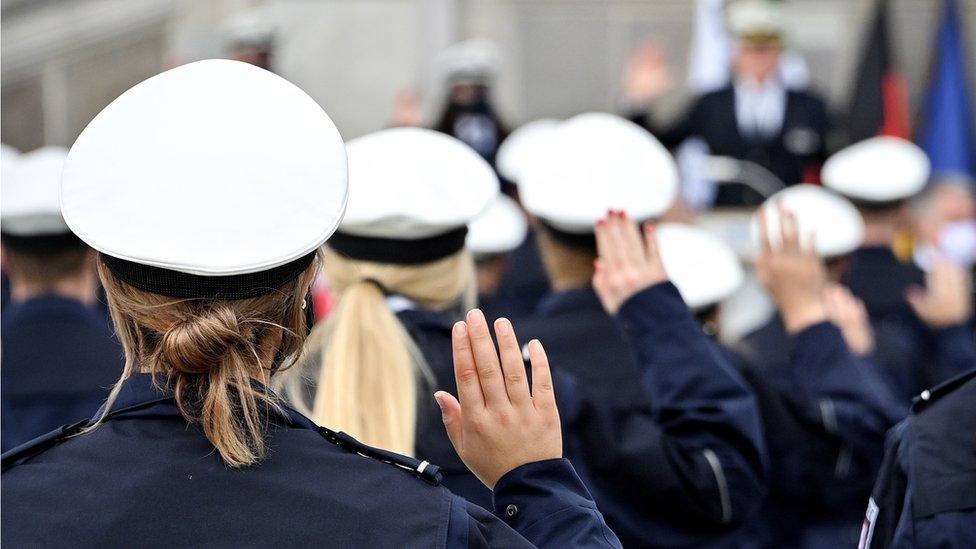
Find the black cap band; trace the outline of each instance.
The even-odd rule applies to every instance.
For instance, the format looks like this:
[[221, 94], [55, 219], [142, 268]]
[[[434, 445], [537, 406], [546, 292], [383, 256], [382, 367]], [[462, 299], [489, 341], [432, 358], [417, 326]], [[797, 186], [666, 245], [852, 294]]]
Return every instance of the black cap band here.
[[74, 234], [70, 232], [52, 234], [24, 236], [1, 232], [0, 236], [5, 246], [14, 251], [30, 255], [53, 255], [72, 250], [82, 250], [87, 248], [86, 244]]
[[147, 292], [177, 298], [241, 299], [256, 297], [274, 292], [303, 273], [313, 261], [316, 251], [308, 254], [290, 262], [267, 270], [251, 273], [223, 276], [204, 276], [185, 273], [159, 267], [145, 265], [113, 257], [106, 254], [99, 254], [102, 261], [117, 278], [130, 285]]
[[412, 240], [356, 236], [337, 232], [328, 240], [328, 245], [337, 252], [351, 259], [402, 265], [412, 265], [432, 262], [452, 255], [463, 249], [468, 227], [462, 227], [452, 231], [427, 238]]
[[596, 251], [596, 238], [594, 232], [580, 233], [572, 233], [558, 229], [548, 222], [541, 218], [538, 218], [540, 224], [549, 235], [556, 241], [566, 246], [576, 249], [590, 251]]

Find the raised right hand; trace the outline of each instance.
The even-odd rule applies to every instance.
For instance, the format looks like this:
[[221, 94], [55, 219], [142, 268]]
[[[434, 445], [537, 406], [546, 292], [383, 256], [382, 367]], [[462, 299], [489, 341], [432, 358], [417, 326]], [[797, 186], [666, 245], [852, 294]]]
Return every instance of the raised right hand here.
[[972, 279], [964, 269], [947, 260], [941, 260], [936, 262], [926, 275], [926, 288], [911, 288], [906, 295], [908, 302], [919, 317], [929, 326], [936, 329], [961, 324], [968, 320], [972, 315]]
[[499, 345], [497, 353], [483, 313], [476, 309], [468, 313], [466, 320], [455, 324], [452, 333], [455, 373], [459, 400], [441, 390], [434, 395], [442, 411], [442, 417], [451, 443], [466, 466], [490, 489], [508, 472], [522, 465], [562, 457], [561, 427], [554, 396], [553, 383], [546, 353], [537, 339], [528, 344], [532, 373], [531, 387], [527, 378], [522, 354], [512, 324], [506, 319], [499, 319], [494, 323]]
[[[826, 269], [822, 261], [815, 251], [812, 240], [802, 244], [794, 214], [780, 207], [777, 226], [771, 227], [763, 209], [759, 213], [759, 220], [762, 248], [756, 262], [756, 268], [759, 279], [772, 296], [781, 313], [788, 332], [794, 334], [827, 318], [821, 294], [827, 283]], [[773, 244], [770, 235], [774, 232], [779, 235], [777, 245]]]
[[676, 86], [675, 81], [667, 62], [665, 49], [661, 44], [648, 40], [640, 44], [634, 51], [628, 61], [624, 78], [624, 90], [626, 94], [626, 98], [630, 105], [636, 107], [644, 106]]
[[606, 311], [611, 314], [615, 314], [624, 302], [639, 291], [669, 279], [659, 255], [653, 224], [644, 225], [643, 235], [635, 222], [631, 221], [624, 212], [610, 212], [608, 216], [598, 222], [595, 230], [598, 255], [595, 265], [595, 273], [593, 279], [593, 286]]

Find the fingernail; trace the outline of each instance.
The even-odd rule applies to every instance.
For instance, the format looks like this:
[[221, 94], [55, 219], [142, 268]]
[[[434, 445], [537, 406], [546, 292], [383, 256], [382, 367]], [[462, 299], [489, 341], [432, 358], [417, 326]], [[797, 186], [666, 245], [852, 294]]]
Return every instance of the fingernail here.
[[459, 321], [455, 323], [453, 330], [456, 336], [465, 337], [467, 334], [467, 328], [465, 322]]
[[606, 219], [604, 218], [600, 218], [602, 219], [597, 220], [596, 224], [598, 227], [602, 227], [605, 225], [606, 221]]
[[503, 334], [508, 334], [512, 332], [512, 327], [511, 322], [507, 319], [503, 317], [496, 320], [495, 323], [495, 327], [496, 333]]
[[482, 312], [478, 309], [474, 309], [468, 312], [467, 318], [468, 322], [475, 326], [480, 325], [485, 323], [485, 318]]

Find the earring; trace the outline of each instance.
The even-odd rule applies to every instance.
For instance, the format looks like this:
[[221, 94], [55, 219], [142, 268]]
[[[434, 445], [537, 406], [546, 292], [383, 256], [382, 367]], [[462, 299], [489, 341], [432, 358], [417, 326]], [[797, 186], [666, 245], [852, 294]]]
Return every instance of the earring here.
[[303, 299], [301, 307], [303, 311], [304, 310], [307, 308], [308, 301]]

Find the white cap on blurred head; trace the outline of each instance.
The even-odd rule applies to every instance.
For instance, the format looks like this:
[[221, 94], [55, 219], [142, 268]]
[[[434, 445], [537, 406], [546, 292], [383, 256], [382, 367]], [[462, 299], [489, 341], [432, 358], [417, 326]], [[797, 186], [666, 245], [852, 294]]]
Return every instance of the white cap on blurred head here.
[[483, 83], [493, 78], [497, 74], [500, 56], [499, 48], [492, 42], [485, 39], [472, 39], [451, 45], [440, 53], [434, 61], [439, 73], [446, 79], [453, 83]]
[[728, 5], [727, 12], [728, 28], [733, 35], [747, 40], [751, 39], [778, 40], [784, 32], [784, 24], [782, 10], [778, 3], [767, 0], [735, 0]]
[[[860, 246], [863, 240], [865, 228], [863, 220], [857, 209], [846, 199], [819, 186], [808, 184], [798, 184], [781, 191], [768, 198], [760, 207], [767, 217], [770, 241], [773, 246], [779, 246], [779, 205], [795, 215], [799, 234], [803, 243], [813, 236], [817, 253], [821, 256], [828, 258], [840, 256], [852, 252]], [[753, 219], [752, 232], [757, 247], [761, 246], [761, 237], [759, 229], [758, 209]]]
[[466, 240], [466, 245], [476, 257], [481, 256], [487, 256], [509, 252], [518, 247], [525, 240], [528, 228], [526, 217], [518, 205], [510, 198], [503, 194], [499, 194], [486, 210], [469, 225], [469, 230]]
[[881, 136], [864, 140], [847, 147], [829, 157], [822, 168], [821, 177], [824, 185], [843, 195], [855, 200], [870, 203], [883, 203], [907, 199], [919, 193], [927, 183], [931, 172], [931, 164], [925, 152], [915, 144], [897, 137]]
[[0, 143], [0, 162], [4, 163], [3, 165], [5, 166], [7, 162], [12, 161], [19, 157], [21, 153], [16, 148], [5, 143]]
[[499, 192], [498, 179], [490, 165], [472, 149], [456, 138], [426, 128], [390, 128], [351, 140], [347, 145], [350, 174], [350, 202], [338, 234], [330, 242], [331, 247], [355, 259], [396, 263], [422, 263], [450, 255], [463, 247], [467, 225], [485, 210]]
[[496, 154], [496, 168], [501, 175], [508, 180], [517, 184], [524, 168], [538, 151], [553, 134], [554, 130], [559, 126], [559, 120], [546, 118], [529, 122], [516, 129], [501, 143]]
[[656, 237], [660, 255], [669, 278], [676, 286], [689, 308], [699, 309], [718, 303], [733, 294], [741, 285], [744, 279], [744, 271], [735, 253], [727, 244], [710, 232], [699, 227], [676, 223], [662, 223], [656, 227]]
[[[65, 221], [81, 239], [102, 253], [113, 272], [127, 275], [131, 284], [145, 283], [143, 288], [167, 295], [213, 297], [252, 295], [257, 279], [264, 287], [279, 282], [282, 270], [301, 272], [312, 260], [314, 252], [336, 230], [347, 201], [347, 169], [344, 144], [329, 116], [301, 89], [270, 72], [237, 61], [206, 60], [177, 67], [142, 82], [119, 96], [91, 121], [72, 146], [63, 173], [61, 203]], [[173, 288], [160, 282], [162, 274], [176, 281]], [[218, 279], [229, 279], [235, 289], [227, 289]], [[234, 277], [254, 273], [260, 277]]]
[[520, 173], [519, 190], [522, 203], [528, 211], [560, 231], [578, 234], [592, 234], [596, 222], [611, 209], [626, 211], [635, 220], [647, 220], [661, 215], [671, 207], [677, 196], [678, 176], [675, 162], [666, 149], [647, 131], [629, 121], [613, 115], [601, 113], [589, 113], [576, 116], [559, 124], [545, 147], [536, 154]]
[[61, 215], [59, 196], [61, 176], [68, 150], [61, 147], [45, 147], [17, 157], [10, 157], [5, 154], [3, 169], [2, 200], [0, 206], [2, 213], [2, 229], [4, 233], [19, 236], [37, 236], [69, 233], [69, 229]]

